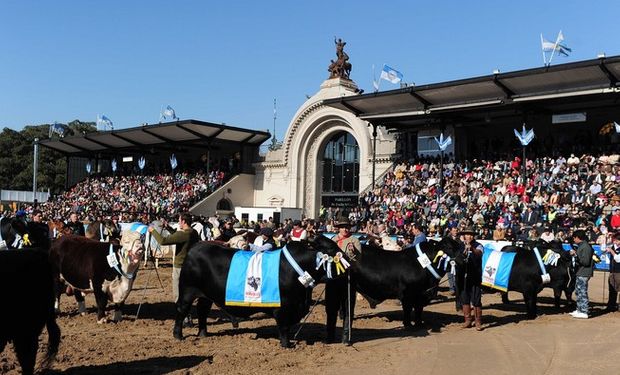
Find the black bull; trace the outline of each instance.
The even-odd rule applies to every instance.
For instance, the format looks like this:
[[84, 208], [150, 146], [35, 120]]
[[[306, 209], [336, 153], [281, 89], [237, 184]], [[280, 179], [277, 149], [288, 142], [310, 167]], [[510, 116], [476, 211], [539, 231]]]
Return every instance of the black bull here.
[[[351, 260], [350, 277], [353, 288], [368, 297], [378, 302], [390, 299], [397, 299], [401, 301], [403, 312], [403, 323], [406, 328], [411, 327], [411, 313], [414, 308], [414, 321], [416, 326], [422, 325], [422, 314], [424, 306], [428, 304], [440, 281], [430, 271], [422, 267], [418, 259], [418, 254], [415, 248], [409, 248], [402, 251], [386, 251], [376, 247], [364, 245], [361, 253]], [[328, 341], [334, 340], [329, 331], [335, 326], [339, 308], [343, 309], [345, 320], [345, 328], [343, 332], [343, 343], [350, 343], [349, 331], [347, 326], [349, 310], [353, 316], [355, 303], [354, 292], [347, 292], [346, 280], [334, 280], [326, 284], [326, 304]], [[421, 243], [420, 248], [421, 252], [427, 255], [437, 273], [441, 278], [445, 273], [443, 267], [437, 267], [440, 260], [439, 251], [452, 258], [456, 255], [456, 242], [445, 239], [440, 242], [432, 241]], [[346, 300], [347, 294], [352, 295], [349, 299], [351, 306], [347, 306], [341, 302]]]
[[[0, 218], [0, 239], [4, 241], [7, 248], [24, 248], [33, 247], [48, 250], [50, 245], [49, 234], [47, 225], [31, 222], [27, 222], [19, 218]], [[0, 250], [2, 250], [1, 245]]]
[[[182, 339], [182, 325], [184, 317], [188, 314], [194, 299], [198, 299], [197, 307], [199, 336], [206, 336], [207, 330], [206, 322], [208, 313], [214, 303], [230, 315], [240, 317], [246, 317], [259, 312], [265, 312], [271, 314], [276, 320], [280, 342], [283, 347], [290, 347], [290, 330], [309, 311], [308, 298], [308, 290], [298, 281], [298, 275], [282, 253], [280, 258], [279, 273], [279, 282], [281, 301], [281, 307], [253, 307], [225, 306], [225, 292], [228, 273], [233, 256], [236, 250], [213, 243], [201, 242], [192, 247], [188, 253], [181, 271], [179, 285], [179, 298], [176, 305], [177, 313], [173, 333], [175, 338]], [[339, 250], [336, 243], [320, 235], [312, 244], [303, 242], [292, 242], [287, 245], [289, 252], [302, 269], [307, 272], [317, 281], [326, 273], [320, 268], [316, 270], [317, 251], [334, 256]]]
[[14, 346], [23, 374], [33, 374], [38, 345], [38, 337], [43, 327], [47, 326], [48, 336], [48, 346], [46, 359], [43, 364], [48, 364], [57, 352], [61, 337], [59, 328], [55, 320], [54, 303], [54, 292], [52, 272], [45, 250], [9, 250], [0, 252], [0, 292], [5, 303], [0, 310], [0, 353], [8, 341], [13, 341]]
[[[554, 289], [555, 306], [559, 308], [561, 295], [564, 291], [570, 304], [570, 296], [574, 288], [575, 274], [570, 254], [549, 244], [536, 243], [538, 244], [529, 244], [528, 248], [513, 246], [507, 246], [502, 249], [503, 252], [516, 252], [508, 284], [508, 290], [522, 293], [526, 307], [526, 317], [531, 320], [537, 317], [537, 295], [543, 288], [548, 287]], [[546, 270], [550, 277], [550, 283], [543, 284], [540, 267], [533, 249], [534, 245], [538, 247], [541, 257], [545, 255], [548, 248], [560, 255], [557, 264], [545, 266]], [[464, 257], [460, 254], [456, 257], [457, 269], [456, 279], [457, 290], [462, 290], [465, 280]], [[507, 295], [503, 295], [503, 302], [508, 303]]]

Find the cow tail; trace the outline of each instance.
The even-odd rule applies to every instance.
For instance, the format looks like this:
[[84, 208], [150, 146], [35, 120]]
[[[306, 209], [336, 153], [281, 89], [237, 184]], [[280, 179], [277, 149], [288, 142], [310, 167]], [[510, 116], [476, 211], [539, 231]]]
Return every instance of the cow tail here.
[[54, 360], [59, 348], [59, 346], [61, 339], [61, 332], [59, 327], [56, 321], [56, 316], [55, 312], [52, 307], [47, 319], [46, 326], [48, 333], [48, 344], [46, 356], [41, 364], [41, 369], [48, 368]]

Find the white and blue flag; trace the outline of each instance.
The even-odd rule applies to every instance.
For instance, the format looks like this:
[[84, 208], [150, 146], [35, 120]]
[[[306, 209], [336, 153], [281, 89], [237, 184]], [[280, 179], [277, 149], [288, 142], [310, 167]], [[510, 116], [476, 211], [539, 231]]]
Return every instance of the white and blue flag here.
[[380, 79], [386, 80], [394, 84], [397, 84], [401, 82], [403, 77], [403, 74], [396, 70], [384, 64], [381, 72]]
[[109, 118], [104, 115], [100, 115], [102, 116], [97, 116], [97, 122], [96, 120], [97, 130], [105, 131], [109, 129], [109, 130], [113, 130], [113, 123]]
[[174, 109], [169, 105], [161, 112], [160, 117], [160, 122], [162, 119], [166, 119], [169, 120], [171, 119], [174, 120], [179, 118], [177, 117]]
[[525, 124], [523, 124], [522, 130], [520, 133], [515, 129], [514, 128], [514, 133], [517, 138], [523, 146], [527, 146], [534, 138], [535, 134], [533, 129], [527, 130], [526, 131]]
[[143, 157], [141, 157], [138, 161], [138, 165], [141, 171], [142, 170], [143, 170], [146, 164], [145, 158]]
[[172, 170], [176, 169], [177, 165], [178, 165], [177, 160], [174, 154], [172, 154], [172, 156], [170, 158], [170, 163]]

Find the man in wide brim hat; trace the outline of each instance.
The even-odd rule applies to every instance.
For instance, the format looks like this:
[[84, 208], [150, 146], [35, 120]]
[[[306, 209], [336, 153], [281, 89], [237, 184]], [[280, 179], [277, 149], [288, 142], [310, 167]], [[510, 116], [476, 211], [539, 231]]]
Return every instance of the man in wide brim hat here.
[[339, 228], [341, 227], [345, 227], [350, 228], [352, 225], [349, 219], [347, 218], [339, 218], [341, 219], [337, 219], [337, 220], [334, 224], [334, 226]]
[[467, 234], [475, 236], [478, 233], [473, 229], [475, 228], [470, 227], [466, 227], [457, 234], [459, 235], [463, 235]]

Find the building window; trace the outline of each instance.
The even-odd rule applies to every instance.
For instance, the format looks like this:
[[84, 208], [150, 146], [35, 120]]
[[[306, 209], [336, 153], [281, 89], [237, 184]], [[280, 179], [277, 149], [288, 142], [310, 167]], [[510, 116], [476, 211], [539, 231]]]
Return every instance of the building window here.
[[323, 154], [322, 167], [322, 193], [358, 193], [359, 189], [359, 147], [355, 138], [349, 133], [344, 131], [335, 134], [327, 143]]

